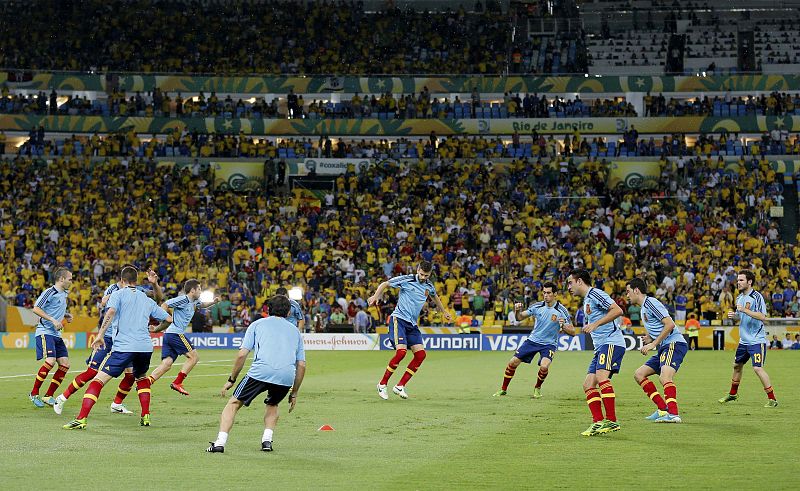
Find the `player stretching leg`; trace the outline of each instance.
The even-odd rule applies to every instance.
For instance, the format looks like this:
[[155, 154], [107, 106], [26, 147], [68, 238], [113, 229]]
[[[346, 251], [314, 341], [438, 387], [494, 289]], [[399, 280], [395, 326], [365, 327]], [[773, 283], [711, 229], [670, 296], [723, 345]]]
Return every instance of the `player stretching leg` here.
[[[535, 303], [525, 311], [520, 312], [523, 305], [517, 302], [514, 306], [517, 320], [521, 320], [533, 316], [534, 320], [534, 326], [528, 338], [518, 349], [512, 357], [506, 368], [501, 388], [493, 396], [505, 396], [509, 385], [520, 363], [531, 363], [535, 356], [539, 353], [539, 370], [532, 398], [541, 398], [541, 387], [549, 372], [549, 368], [557, 348], [559, 334], [567, 324], [570, 315], [567, 309], [557, 301], [555, 295], [556, 285], [550, 282], [543, 284], [542, 291], [544, 301]], [[578, 332], [572, 326], [568, 326], [569, 334], [574, 335]]]
[[92, 344], [93, 348], [104, 348], [104, 335], [116, 315], [120, 316], [113, 335], [114, 344], [112, 352], [97, 375], [89, 385], [84, 395], [81, 410], [74, 420], [62, 427], [65, 429], [85, 429], [87, 418], [103, 387], [110, 379], [120, 376], [128, 366], [132, 366], [141, 407], [140, 426], [150, 426], [150, 381], [147, 374], [153, 349], [149, 327], [150, 318], [172, 322], [172, 317], [144, 293], [134, 287], [137, 277], [136, 268], [127, 267], [122, 269], [121, 278], [122, 288], [111, 295], [108, 302], [108, 309], [97, 337]]
[[433, 267], [431, 261], [422, 261], [418, 266], [416, 275], [404, 275], [395, 277], [380, 284], [373, 296], [369, 297], [368, 302], [370, 306], [376, 305], [388, 287], [400, 289], [397, 304], [389, 320], [389, 336], [393, 346], [396, 351], [377, 387], [378, 394], [384, 400], [388, 399], [386, 386], [392, 374], [406, 355], [408, 345], [413, 353], [413, 358], [409, 363], [407, 368], [400, 381], [392, 390], [397, 395], [403, 399], [407, 399], [408, 395], [405, 390], [405, 385], [416, 372], [426, 357], [422, 337], [417, 324], [417, 320], [423, 307], [431, 295], [443, 316], [449, 323], [453, 318], [441, 302], [433, 283], [429, 280]]
[[[634, 378], [657, 407], [656, 411], [645, 419], [658, 422], [678, 423], [682, 421], [679, 415], [677, 401], [677, 390], [673, 380], [688, 350], [688, 346], [682, 335], [675, 328], [675, 323], [662, 303], [657, 299], [646, 295], [646, 283], [641, 278], [634, 278], [627, 283], [626, 291], [629, 302], [641, 307], [641, 313], [647, 333], [651, 340], [640, 349], [643, 356], [653, 349], [657, 349], [657, 354], [653, 356], [634, 373]], [[664, 389], [664, 399], [657, 391], [655, 385], [648, 377], [657, 373], [659, 374], [660, 381]]]
[[163, 338], [162, 353], [162, 360], [160, 364], [151, 374], [149, 378], [152, 384], [170, 369], [179, 356], [184, 354], [187, 358], [174, 381], [170, 384], [170, 388], [188, 397], [189, 392], [185, 390], [182, 384], [184, 380], [200, 359], [197, 352], [186, 337], [185, 332], [195, 313], [196, 308], [207, 308], [221, 299], [215, 298], [213, 302], [203, 303], [199, 300], [202, 290], [200, 282], [195, 279], [190, 279], [184, 283], [184, 294], [166, 301], [161, 306], [164, 310], [172, 309], [172, 314], [174, 321], [170, 324], [163, 324], [153, 331], [157, 332], [162, 330], [162, 326], [168, 326]]
[[778, 406], [770, 380], [769, 376], [763, 367], [765, 362], [767, 342], [764, 324], [766, 317], [766, 308], [764, 297], [752, 287], [755, 277], [752, 271], [742, 269], [737, 276], [737, 286], [741, 292], [736, 301], [736, 312], [728, 312], [727, 316], [731, 319], [740, 319], [740, 341], [735, 355], [731, 387], [729, 394], [718, 400], [721, 404], [738, 400], [738, 388], [741, 381], [743, 365], [750, 359], [754, 371], [762, 383], [768, 399], [764, 407], [770, 408]]
[[52, 396], [60, 385], [69, 369], [69, 361], [67, 348], [62, 338], [63, 322], [69, 322], [72, 318], [71, 314], [67, 313], [67, 297], [69, 288], [72, 283], [72, 273], [66, 269], [60, 268], [54, 272], [54, 285], [43, 291], [38, 298], [33, 309], [34, 314], [38, 315], [40, 319], [36, 326], [36, 357], [37, 361], [44, 358], [44, 362], [38, 371], [29, 397], [35, 407], [42, 408], [45, 404], [39, 394], [40, 388], [52, 368], [58, 363], [59, 368], [53, 376], [51, 383], [45, 395], [45, 401], [52, 406], [55, 402]]
[[[112, 334], [115, 330], [116, 321], [119, 319], [115, 316], [109, 329], [106, 330], [103, 348], [94, 350], [87, 360], [87, 366], [86, 370], [74, 378], [65, 391], [55, 399], [53, 409], [56, 414], [62, 414], [65, 403], [74, 393], [95, 377], [112, 350], [113, 344]], [[133, 414], [123, 403], [133, 386], [134, 380], [132, 368], [127, 367], [123, 378], [120, 382], [116, 396], [110, 406], [111, 412], [117, 414]], [[121, 280], [109, 286], [105, 291], [101, 303], [100, 327], [107, 310], [106, 306], [110, 295], [121, 288]], [[158, 282], [158, 277], [153, 270], [148, 270], [147, 279], [153, 287], [154, 294], [157, 302], [163, 298], [162, 292]], [[134, 267], [128, 265], [124, 267]]]
[[[622, 314], [622, 309], [602, 290], [590, 286], [591, 278], [588, 271], [582, 269], [572, 270], [568, 278], [568, 289], [571, 294], [583, 297], [583, 310], [589, 322], [583, 326], [583, 331], [590, 334], [595, 347], [595, 351], [583, 385], [588, 405], [593, 417], [593, 424], [581, 434], [585, 436], [591, 436], [620, 430], [620, 426], [616, 420], [614, 390], [610, 380], [614, 373], [619, 373], [625, 350], [625, 344], [621, 329], [617, 326], [617, 320]], [[602, 413], [605, 408], [605, 419]]]

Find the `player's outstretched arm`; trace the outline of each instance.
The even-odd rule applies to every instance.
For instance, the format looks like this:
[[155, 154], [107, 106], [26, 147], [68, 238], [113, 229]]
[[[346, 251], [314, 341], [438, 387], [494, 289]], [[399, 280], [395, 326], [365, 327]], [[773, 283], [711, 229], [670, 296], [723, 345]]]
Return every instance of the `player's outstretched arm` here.
[[147, 271], [147, 278], [153, 287], [154, 299], [157, 303], [163, 302], [164, 298], [162, 287], [158, 284], [159, 277], [152, 269]]
[[368, 305], [370, 306], [377, 305], [377, 303], [381, 298], [386, 289], [390, 286], [388, 281], [383, 281], [379, 286], [376, 291], [372, 296], [368, 298]]
[[306, 362], [303, 360], [298, 360], [296, 363], [296, 373], [289, 397], [290, 406], [289, 413], [293, 410], [297, 401], [298, 392], [304, 378], [306, 367]]
[[451, 314], [443, 304], [439, 296], [434, 294], [434, 299], [437, 307], [439, 311], [443, 314], [444, 319], [448, 322], [452, 322], [453, 319]]
[[227, 391], [235, 384], [242, 369], [249, 352], [249, 350], [245, 348], [240, 348], [234, 360], [233, 366], [231, 372], [231, 374], [221, 390], [221, 396], [225, 397]]
[[521, 321], [531, 316], [530, 315], [527, 310], [522, 303], [518, 302], [514, 304], [515, 319], [518, 321]]
[[205, 303], [200, 303], [198, 307], [202, 309], [205, 309], [210, 307], [221, 301], [221, 297], [215, 297], [211, 302]]
[[648, 352], [656, 348], [662, 341], [668, 337], [675, 327], [674, 321], [670, 317], [666, 317], [662, 319], [663, 329], [656, 339], [653, 340], [648, 343], [644, 344], [640, 350], [643, 355], [647, 355]]
[[576, 336], [579, 332], [579, 329], [572, 324], [568, 319], [563, 318], [559, 318], [560, 329], [565, 333], [572, 336]]

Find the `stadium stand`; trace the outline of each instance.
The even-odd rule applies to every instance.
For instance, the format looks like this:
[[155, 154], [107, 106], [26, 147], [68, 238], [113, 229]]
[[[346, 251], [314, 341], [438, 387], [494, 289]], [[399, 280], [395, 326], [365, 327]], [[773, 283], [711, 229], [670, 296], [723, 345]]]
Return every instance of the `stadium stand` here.
[[[123, 262], [154, 267], [164, 279], [168, 292], [175, 292], [184, 279], [196, 276], [227, 293], [235, 315], [257, 315], [268, 292], [288, 283], [304, 286], [310, 316], [329, 315], [331, 306], [362, 305], [369, 292], [386, 276], [405, 272], [421, 258], [435, 260], [438, 285], [446, 303], [465, 311], [452, 301], [457, 289], [463, 299], [485, 294], [487, 314], [480, 322], [501, 324], [514, 299], [533, 300], [539, 280], [563, 281], [570, 266], [584, 265], [599, 271], [607, 289], [621, 302], [625, 278], [644, 273], [673, 309], [678, 292], [688, 297], [688, 309], [718, 320], [724, 307], [719, 302], [721, 290], [731, 284], [733, 271], [745, 265], [756, 269], [764, 293], [796, 287], [800, 271], [792, 267], [800, 249], [780, 241], [767, 212], [784, 189], [766, 160], [752, 162], [733, 172], [713, 159], [687, 159], [680, 168], [675, 161], [662, 160], [661, 192], [607, 188], [604, 166], [597, 162], [576, 163], [539, 165], [527, 160], [513, 161], [504, 173], [480, 164], [439, 159], [409, 168], [375, 167], [365, 174], [339, 176], [334, 193], [312, 205], [295, 196], [243, 195], [212, 188], [213, 177], [198, 164], [183, 168], [156, 167], [155, 161], [110, 159], [98, 164], [84, 157], [56, 159], [52, 165], [23, 158], [1, 161], [0, 181], [2, 188], [2, 292], [14, 305], [29, 305], [55, 264], [65, 264], [77, 273], [79, 313], [96, 313], [98, 296]], [[458, 194], [436, 192], [444, 188], [464, 190]], [[103, 217], [106, 228], [96, 227], [98, 215]], [[434, 312], [428, 322], [441, 323]], [[35, 227], [43, 233], [26, 233]]]

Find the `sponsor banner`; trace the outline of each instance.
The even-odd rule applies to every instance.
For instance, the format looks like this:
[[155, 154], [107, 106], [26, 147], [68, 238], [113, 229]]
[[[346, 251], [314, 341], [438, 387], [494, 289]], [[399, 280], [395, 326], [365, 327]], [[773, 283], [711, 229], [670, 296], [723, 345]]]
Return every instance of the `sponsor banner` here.
[[658, 187], [661, 172], [659, 161], [613, 161], [610, 165], [607, 180], [607, 184], [609, 188], [614, 189], [621, 187], [626, 187], [630, 189], [653, 189]]
[[357, 173], [361, 173], [367, 171], [371, 165], [371, 161], [365, 158], [357, 159], [323, 158], [307, 158], [298, 163], [297, 175], [307, 175], [313, 171], [318, 175], [340, 175], [346, 172]]
[[[425, 350], [447, 350], [470, 351], [481, 351], [481, 334], [467, 334], [457, 335], [441, 334], [439, 335], [429, 335], [423, 336], [423, 345]], [[380, 334], [380, 350], [393, 350], [389, 334]]]
[[481, 94], [524, 93], [601, 93], [650, 92], [722, 92], [793, 91], [800, 90], [800, 75], [763, 74], [759, 75], [673, 76], [570, 76], [459, 76], [401, 77], [379, 76], [366, 77], [346, 76], [342, 77], [318, 76], [289, 77], [281, 76], [253, 76], [223, 77], [140, 74], [95, 74], [62, 72], [6, 71], [0, 73], [0, 84], [32, 90], [83, 91], [95, 91], [104, 92], [113, 87], [129, 92], [140, 91], [152, 92], [158, 86], [162, 91], [190, 93], [215, 91], [221, 93], [262, 95], [267, 94], [286, 94], [291, 89], [300, 94], [322, 94], [335, 92], [371, 94], [376, 93], [404, 94], [421, 92], [427, 87], [433, 94], [470, 93], [475, 87]]
[[[583, 135], [620, 134], [632, 126], [642, 135], [662, 135], [674, 133], [715, 133], [726, 130], [732, 133], [758, 133], [779, 129], [795, 133], [800, 131], [800, 116], [762, 116], [716, 117], [692, 116], [683, 117], [579, 118], [526, 119], [520, 118], [496, 119], [394, 119], [390, 120], [368, 119], [292, 119], [194, 118], [73, 116], [6, 115], [0, 115], [0, 130], [20, 132], [43, 126], [48, 133], [105, 133], [131, 130], [143, 134], [167, 134], [175, 130], [205, 133], [280, 136], [296, 136], [317, 137], [321, 135], [364, 137], [394, 136], [398, 137], [427, 136], [434, 132], [440, 136], [463, 135], [512, 135], [515, 131], [525, 135], [535, 129], [541, 134], [564, 135], [577, 131]], [[319, 175], [322, 169], [316, 168]]]
[[211, 167], [214, 171], [214, 184], [217, 189], [226, 191], [230, 190], [238, 192], [255, 191], [262, 189], [264, 177], [264, 162], [240, 161], [227, 161], [225, 162], [212, 162]]
[[[481, 349], [484, 351], [516, 351], [528, 338], [528, 334], [498, 334], [494, 335], [482, 335], [482, 345]], [[585, 349], [584, 334], [579, 334], [578, 336], [560, 335], [558, 341], [557, 347], [558, 351], [579, 351]]]
[[304, 350], [337, 350], [341, 351], [348, 350], [379, 350], [379, 337], [375, 334], [355, 334], [309, 333], [303, 333]]
[[[0, 336], [1, 347], [5, 349], [25, 349], [27, 348], [34, 349], [36, 345], [35, 338], [35, 334], [29, 333], [10, 332], [4, 333]], [[63, 332], [62, 337], [65, 344], [68, 349], [83, 349], [87, 347], [87, 334], [83, 332]]]

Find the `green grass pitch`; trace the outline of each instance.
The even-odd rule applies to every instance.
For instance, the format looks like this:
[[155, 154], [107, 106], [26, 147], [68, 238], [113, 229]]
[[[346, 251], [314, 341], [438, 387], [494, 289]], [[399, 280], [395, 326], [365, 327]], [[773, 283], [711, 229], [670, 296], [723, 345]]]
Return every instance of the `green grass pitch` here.
[[[64, 489], [246, 489], [258, 487], [362, 489], [546, 489], [550, 488], [605, 489], [708, 488], [799, 489], [796, 455], [800, 455], [800, 432], [797, 425], [799, 352], [769, 352], [767, 365], [780, 405], [776, 410], [763, 408], [766, 398], [752, 370], [747, 366], [738, 401], [724, 406], [716, 402], [728, 390], [733, 352], [690, 352], [676, 380], [683, 425], [654, 424], [643, 419], [655, 409], [631, 376], [645, 358], [637, 352], [626, 353], [622, 373], [613, 378], [621, 431], [589, 438], [578, 435], [591, 423], [581, 386], [591, 352], [558, 353], [543, 388], [544, 399], [530, 399], [536, 369], [522, 364], [505, 398], [493, 398], [510, 352], [432, 352], [407, 388], [411, 399], [380, 400], [374, 388], [389, 358], [390, 352], [307, 352], [308, 370], [295, 413], [289, 414], [284, 404], [274, 439], [274, 453], [260, 453], [263, 404], [241, 409], [224, 454], [206, 454], [203, 449], [216, 437], [219, 414], [225, 401], [217, 394], [229, 372], [233, 351], [201, 350], [201, 362], [184, 383], [192, 396], [183, 397], [167, 387], [178, 367], [153, 386], [153, 427], [140, 428], [135, 391], [126, 400], [134, 416], [112, 415], [107, 407], [117, 388], [115, 380], [104, 390], [85, 431], [67, 431], [60, 428], [78, 412], [83, 389], [68, 402], [61, 417], [48, 407], [36, 410], [27, 398], [38, 365], [31, 350], [0, 351], [0, 481], [4, 490], [49, 487]], [[73, 369], [63, 386], [82, 369], [86, 351], [72, 352]], [[322, 424], [331, 424], [333, 432], [316, 431]]]

